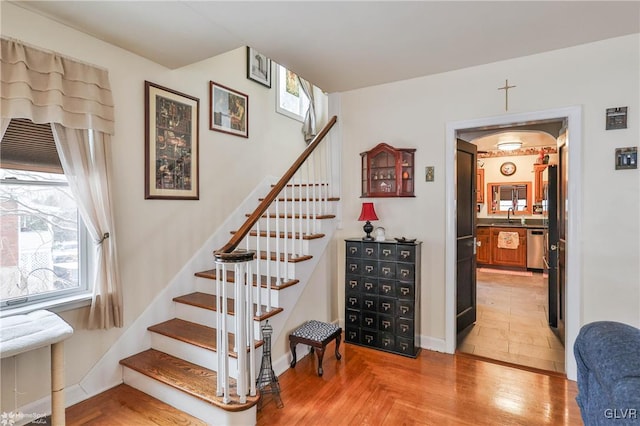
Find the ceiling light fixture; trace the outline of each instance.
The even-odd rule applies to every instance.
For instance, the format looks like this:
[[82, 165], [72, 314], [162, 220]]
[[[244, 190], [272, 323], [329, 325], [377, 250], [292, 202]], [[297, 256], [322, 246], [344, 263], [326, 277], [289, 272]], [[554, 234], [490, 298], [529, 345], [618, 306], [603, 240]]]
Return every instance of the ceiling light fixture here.
[[509, 141], [507, 142], [498, 142], [497, 146], [499, 150], [507, 151], [511, 151], [522, 148], [522, 142], [520, 141]]

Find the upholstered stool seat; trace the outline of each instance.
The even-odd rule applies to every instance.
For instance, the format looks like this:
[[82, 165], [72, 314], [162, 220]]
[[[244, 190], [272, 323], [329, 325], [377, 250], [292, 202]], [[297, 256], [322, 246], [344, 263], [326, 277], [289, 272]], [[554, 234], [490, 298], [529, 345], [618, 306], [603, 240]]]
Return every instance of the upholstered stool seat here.
[[322, 377], [323, 373], [322, 363], [326, 345], [332, 340], [336, 340], [335, 355], [337, 360], [341, 360], [341, 355], [339, 352], [339, 347], [341, 340], [342, 329], [336, 325], [313, 320], [305, 323], [296, 329], [289, 335], [289, 339], [292, 356], [291, 368], [295, 367], [297, 361], [296, 352], [296, 343], [308, 344], [311, 348], [311, 352], [315, 350], [318, 360], [318, 375]]

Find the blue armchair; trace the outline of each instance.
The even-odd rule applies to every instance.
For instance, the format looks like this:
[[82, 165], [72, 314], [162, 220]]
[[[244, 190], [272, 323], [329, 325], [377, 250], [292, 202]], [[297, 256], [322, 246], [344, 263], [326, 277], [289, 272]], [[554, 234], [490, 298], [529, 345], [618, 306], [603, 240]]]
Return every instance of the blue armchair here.
[[640, 425], [640, 330], [629, 325], [608, 321], [599, 321], [582, 326], [574, 346], [574, 353], [577, 363], [578, 395], [576, 399], [581, 411], [582, 418], [586, 426], [599, 425]]

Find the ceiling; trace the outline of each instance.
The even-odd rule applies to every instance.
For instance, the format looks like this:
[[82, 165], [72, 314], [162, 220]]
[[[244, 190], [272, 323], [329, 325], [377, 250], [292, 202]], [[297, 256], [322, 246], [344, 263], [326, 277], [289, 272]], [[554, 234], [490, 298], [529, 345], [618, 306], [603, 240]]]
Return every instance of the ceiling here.
[[[136, 1], [31, 1], [19, 0], [12, 3], [48, 17], [172, 69], [179, 68], [246, 45], [251, 46], [330, 93], [338, 92], [444, 72], [640, 32], [640, 1], [372, 1], [283, 1]], [[507, 74], [495, 82], [501, 84]]]

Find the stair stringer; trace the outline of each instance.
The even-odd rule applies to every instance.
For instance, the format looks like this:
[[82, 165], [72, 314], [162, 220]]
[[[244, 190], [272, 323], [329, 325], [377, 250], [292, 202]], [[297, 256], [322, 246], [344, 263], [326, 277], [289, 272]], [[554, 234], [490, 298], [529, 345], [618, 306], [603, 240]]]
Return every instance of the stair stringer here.
[[228, 217], [221, 225], [153, 300], [147, 307], [123, 332], [110, 348], [78, 384], [83, 392], [75, 392], [72, 400], [66, 399], [68, 406], [75, 404], [123, 383], [123, 370], [120, 364], [120, 360], [151, 347], [151, 332], [146, 329], [150, 326], [170, 319], [175, 316], [175, 305], [172, 298], [196, 291], [196, 281], [195, 272], [210, 269], [214, 265], [212, 252], [221, 247], [228, 241], [230, 233], [241, 226], [246, 219], [245, 215], [247, 211], [252, 211], [256, 206], [257, 199], [266, 195], [278, 178], [273, 176], [267, 176], [256, 187]]

